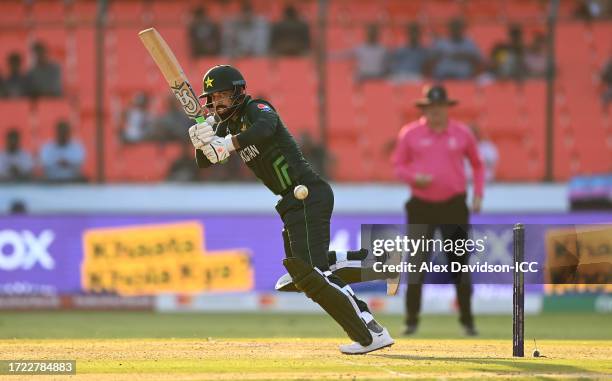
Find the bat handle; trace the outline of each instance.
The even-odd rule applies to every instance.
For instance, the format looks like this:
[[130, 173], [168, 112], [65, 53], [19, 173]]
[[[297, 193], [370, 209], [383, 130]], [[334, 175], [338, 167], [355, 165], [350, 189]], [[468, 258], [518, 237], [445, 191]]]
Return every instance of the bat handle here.
[[199, 116], [195, 118], [195, 120], [198, 124], [200, 123], [204, 123], [206, 120], [204, 116]]

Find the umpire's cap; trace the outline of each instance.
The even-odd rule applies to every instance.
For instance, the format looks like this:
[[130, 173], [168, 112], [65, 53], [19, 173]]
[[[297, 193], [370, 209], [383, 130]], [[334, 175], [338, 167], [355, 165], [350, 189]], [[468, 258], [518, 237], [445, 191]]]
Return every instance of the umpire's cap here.
[[230, 65], [218, 65], [209, 69], [203, 77], [203, 91], [199, 98], [204, 98], [213, 93], [228, 90], [232, 90], [238, 87], [246, 87], [246, 81], [240, 71]]
[[442, 105], [453, 106], [457, 104], [457, 100], [449, 99], [446, 90], [443, 86], [439, 85], [432, 86], [424, 86], [423, 91], [424, 98], [419, 99], [414, 103], [418, 107], [425, 107], [431, 105]]

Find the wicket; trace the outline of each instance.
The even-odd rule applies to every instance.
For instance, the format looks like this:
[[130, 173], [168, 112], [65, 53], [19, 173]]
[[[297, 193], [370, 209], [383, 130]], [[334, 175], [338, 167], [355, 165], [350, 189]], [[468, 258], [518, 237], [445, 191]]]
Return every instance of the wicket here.
[[520, 223], [516, 223], [513, 229], [513, 258], [515, 268], [513, 282], [513, 357], [524, 357], [524, 274], [520, 271], [519, 264], [524, 261], [524, 225]]

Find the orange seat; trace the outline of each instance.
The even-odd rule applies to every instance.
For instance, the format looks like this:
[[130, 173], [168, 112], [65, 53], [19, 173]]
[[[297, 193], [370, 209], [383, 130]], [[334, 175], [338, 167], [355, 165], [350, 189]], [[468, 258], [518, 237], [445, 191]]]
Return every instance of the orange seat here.
[[472, 0], [464, 2], [464, 6], [463, 11], [466, 18], [475, 22], [478, 21], [488, 21], [495, 20], [499, 19], [503, 12], [503, 4], [502, 0]]
[[62, 22], [65, 18], [65, 6], [64, 2], [60, 1], [46, 0], [33, 2], [31, 10], [31, 15], [34, 23], [57, 22]]
[[270, 98], [270, 96], [273, 92], [273, 86], [270, 78], [271, 68], [270, 60], [263, 58], [247, 58], [236, 60], [234, 63], [235, 67], [241, 71], [247, 81], [247, 88], [250, 94], [255, 96], [262, 95], [266, 98]]
[[[16, 26], [21, 24], [25, 21], [26, 17], [26, 2], [19, 0], [3, 0], [2, 3], [2, 12], [0, 12], [0, 25], [11, 25]], [[6, 33], [7, 29], [3, 29], [0, 35]], [[12, 26], [10, 29], [14, 29]]]
[[547, 4], [541, 2], [530, 0], [513, 0], [504, 2], [505, 8], [505, 15], [508, 20], [518, 20], [522, 22], [526, 20], [535, 21], [543, 21], [547, 11], [546, 6]]
[[144, 1], [113, 1], [109, 3], [107, 11], [108, 13], [108, 22], [112, 25], [118, 25], [142, 23], [146, 14], [145, 3]]
[[32, 114], [34, 123], [33, 124], [33, 131], [36, 138], [33, 144], [41, 145], [50, 140], [54, 139], [56, 126], [59, 121], [66, 121], [70, 123], [74, 129], [78, 129], [78, 126], [74, 126], [72, 122], [75, 120], [74, 116], [74, 112], [68, 101], [64, 99], [41, 99], [33, 103], [33, 109]]
[[467, 26], [466, 32], [474, 41], [478, 47], [483, 57], [485, 58], [489, 57], [491, 50], [496, 44], [507, 40], [507, 26], [496, 23], [498, 24], [475, 24]]
[[150, 91], [154, 88], [158, 89], [165, 83], [159, 71], [153, 62], [145, 47], [139, 42], [138, 33], [141, 27], [119, 27], [109, 29], [107, 36], [108, 43], [107, 44], [105, 59], [105, 74], [108, 88], [113, 92], [118, 92], [124, 94], [130, 94], [136, 89], [143, 89]]
[[441, 21], [446, 22], [448, 19], [462, 16], [462, 11], [461, 2], [454, 0], [428, 0], [425, 4], [425, 12], [429, 20]]
[[31, 105], [29, 101], [20, 99], [16, 100], [6, 100], [2, 99], [0, 102], [0, 115], [2, 115], [2, 119], [0, 122], [0, 138], [4, 141], [5, 134], [10, 129], [18, 129], [21, 133], [21, 141], [22, 147], [29, 150], [33, 149], [32, 138], [32, 124]]
[[2, 73], [4, 74], [8, 68], [8, 63], [7, 61], [9, 54], [15, 52], [20, 54], [22, 59], [22, 70], [27, 70], [27, 59], [26, 59], [29, 48], [27, 44], [27, 30], [24, 28], [15, 28], [10, 30], [6, 29], [0, 32], [0, 68], [2, 68]]
[[157, 0], [155, 1], [151, 1], [148, 10], [150, 13], [154, 24], [160, 25], [164, 24], [177, 22], [178, 20], [182, 21], [180, 25], [185, 25], [183, 28], [187, 34], [186, 21], [190, 20], [190, 14], [191, 9], [186, 6], [183, 2], [169, 1]]

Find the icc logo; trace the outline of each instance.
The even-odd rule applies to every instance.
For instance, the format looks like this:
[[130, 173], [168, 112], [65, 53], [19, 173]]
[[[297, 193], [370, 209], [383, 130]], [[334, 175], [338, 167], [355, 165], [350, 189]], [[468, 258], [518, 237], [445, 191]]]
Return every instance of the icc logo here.
[[27, 270], [31, 269], [35, 264], [39, 264], [43, 268], [47, 270], [53, 270], [55, 267], [55, 262], [49, 252], [49, 248], [55, 237], [54, 233], [50, 230], [44, 230], [37, 236], [30, 231], [24, 230], [20, 232], [12, 230], [0, 230], [0, 271]]

